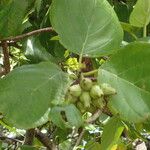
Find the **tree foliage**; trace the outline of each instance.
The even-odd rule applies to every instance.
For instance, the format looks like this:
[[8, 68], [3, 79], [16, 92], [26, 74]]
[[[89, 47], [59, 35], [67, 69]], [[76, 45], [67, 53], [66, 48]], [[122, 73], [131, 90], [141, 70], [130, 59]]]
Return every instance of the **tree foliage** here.
[[27, 150], [32, 149], [69, 150], [81, 149], [90, 150], [122, 150], [133, 149], [139, 146], [139, 142], [145, 145], [148, 144], [150, 112], [150, 58], [150, 40], [149, 36], [150, 32], [150, 0], [51, 0], [1, 0], [0, 3], [0, 100], [0, 149], [16, 149]]

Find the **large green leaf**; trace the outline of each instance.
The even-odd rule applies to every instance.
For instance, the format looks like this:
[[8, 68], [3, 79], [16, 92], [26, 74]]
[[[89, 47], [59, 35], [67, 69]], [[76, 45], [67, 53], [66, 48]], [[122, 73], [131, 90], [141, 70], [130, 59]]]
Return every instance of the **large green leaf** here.
[[0, 28], [0, 39], [10, 36], [14, 36], [21, 33], [22, 29], [22, 23], [24, 18], [27, 11], [27, 8], [31, 5], [34, 0], [8, 0], [10, 1], [0, 3], [0, 21], [1, 19]]
[[150, 22], [150, 0], [138, 0], [135, 6], [133, 11], [132, 12], [130, 16], [130, 22], [133, 26], [142, 27], [143, 27], [149, 24]]
[[104, 130], [102, 136], [102, 142], [101, 144], [102, 150], [110, 150], [113, 146], [117, 144], [122, 133], [124, 129], [124, 125], [122, 123], [118, 118], [119, 117], [114, 117], [110, 119], [104, 128]]
[[[50, 112], [50, 118], [53, 122], [55, 124], [62, 129], [66, 129], [64, 128], [68, 127], [72, 128], [73, 126], [78, 127], [80, 127], [83, 123], [83, 121], [80, 113], [78, 109], [72, 104], [70, 104], [70, 105], [62, 107], [58, 106], [53, 108], [52, 109]], [[66, 113], [64, 114], [66, 118], [66, 120], [63, 119], [62, 112]]]
[[95, 142], [91, 141], [87, 143], [85, 147], [86, 150], [102, 150], [101, 147], [101, 145], [97, 142]]
[[61, 103], [62, 100], [68, 87], [70, 82], [69, 81], [68, 75], [67, 75], [60, 70], [57, 66], [48, 62], [44, 62], [46, 63], [41, 63], [37, 65], [29, 65], [20, 67], [16, 69], [9, 74], [4, 78], [0, 80], [0, 112], [2, 112], [7, 121], [13, 125], [14, 126], [20, 128], [28, 128], [35, 127], [42, 124], [43, 122], [47, 121], [48, 115], [48, 110], [52, 103]]
[[134, 42], [124, 47], [120, 50], [114, 55], [112, 57], [109, 61], [102, 66], [102, 69], [99, 69], [98, 82], [100, 83], [104, 82], [108, 83], [117, 90], [117, 95], [113, 96], [109, 103], [110, 108], [115, 112], [120, 114], [122, 118], [126, 119], [132, 122], [140, 122], [150, 117], [150, 66], [149, 68], [150, 60], [149, 58], [150, 54], [150, 45], [149, 43], [139, 42]]
[[42, 61], [50, 61], [54, 62], [55, 60], [53, 56], [49, 53], [46, 51], [46, 50], [41, 44], [38, 38], [37, 38], [31, 37], [33, 38], [30, 38], [26, 41], [25, 46], [25, 56], [33, 63], [38, 63]]
[[75, 53], [80, 54], [87, 56], [95, 57], [109, 53], [113, 50], [119, 47], [122, 40], [123, 32], [117, 17], [113, 9], [110, 5], [106, 0], [53, 0], [51, 9], [50, 13], [50, 17], [52, 24], [53, 28], [59, 33], [61, 43], [68, 49]]

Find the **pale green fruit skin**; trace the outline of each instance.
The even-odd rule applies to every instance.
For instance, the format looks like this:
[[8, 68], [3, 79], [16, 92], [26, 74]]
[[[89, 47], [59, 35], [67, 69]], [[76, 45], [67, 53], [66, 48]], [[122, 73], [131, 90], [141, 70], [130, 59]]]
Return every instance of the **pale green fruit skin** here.
[[102, 97], [97, 99], [92, 99], [92, 104], [96, 107], [102, 109], [104, 106], [103, 98]]
[[80, 84], [81, 88], [86, 91], [89, 91], [91, 88], [93, 84], [92, 80], [88, 78], [83, 78]]
[[91, 113], [95, 113], [96, 109], [96, 107], [95, 107], [92, 105], [86, 110]]
[[86, 112], [85, 107], [84, 109], [84, 104], [83, 103], [79, 101], [78, 103], [77, 101], [77, 107], [81, 112], [82, 113]]
[[94, 99], [96, 99], [102, 97], [104, 94], [102, 90], [99, 85], [93, 85], [90, 91], [90, 96]]
[[91, 103], [91, 98], [89, 92], [83, 91], [80, 97], [80, 101], [83, 102], [85, 108], [89, 108]]
[[72, 103], [76, 103], [78, 100], [78, 98], [74, 96], [69, 93], [68, 92], [65, 98], [65, 102], [68, 104]]
[[76, 97], [79, 97], [81, 94], [82, 90], [79, 84], [75, 84], [77, 85], [72, 85], [69, 89], [69, 93], [72, 95]]
[[102, 86], [101, 87], [104, 93], [104, 95], [112, 95], [117, 94], [116, 89], [112, 88], [109, 84], [105, 83], [104, 83], [100, 85]]

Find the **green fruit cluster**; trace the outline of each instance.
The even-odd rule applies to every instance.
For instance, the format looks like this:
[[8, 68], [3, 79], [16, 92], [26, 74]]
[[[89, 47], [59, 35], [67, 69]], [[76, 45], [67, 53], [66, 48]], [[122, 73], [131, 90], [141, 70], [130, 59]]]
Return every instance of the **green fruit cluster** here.
[[98, 108], [101, 109], [105, 106], [104, 96], [109, 96], [115, 94], [116, 94], [116, 90], [109, 85], [109, 84], [104, 83], [99, 86], [97, 83], [94, 82], [93, 83], [91, 79], [87, 78], [83, 78], [80, 82], [79, 84], [74, 85], [70, 86], [70, 87], [67, 93], [65, 99], [67, 104], [68, 103], [74, 103], [81, 112], [82, 113], [83, 113], [87, 111], [92, 113], [96, 111]]

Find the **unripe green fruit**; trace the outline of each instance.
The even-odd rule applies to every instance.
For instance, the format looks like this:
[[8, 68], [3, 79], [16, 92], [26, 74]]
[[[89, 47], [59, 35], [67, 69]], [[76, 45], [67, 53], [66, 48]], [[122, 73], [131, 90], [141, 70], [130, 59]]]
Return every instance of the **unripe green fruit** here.
[[82, 113], [86, 112], [86, 111], [83, 104], [81, 104], [83, 103], [79, 101], [78, 103], [77, 101], [77, 107], [81, 112]]
[[69, 93], [74, 96], [77, 97], [79, 97], [81, 94], [82, 90], [79, 84], [78, 84], [71, 86], [69, 89]]
[[100, 108], [100, 109], [104, 107], [104, 104], [102, 96], [101, 98], [96, 99], [92, 99], [92, 103], [95, 107]]
[[83, 91], [80, 97], [80, 101], [83, 102], [85, 108], [89, 108], [90, 107], [91, 99], [89, 92], [84, 91], [84, 93]]
[[91, 88], [93, 84], [92, 80], [88, 78], [83, 78], [80, 84], [81, 88], [86, 91], [89, 91]]
[[100, 85], [93, 85], [90, 91], [90, 96], [95, 99], [102, 97], [104, 94], [102, 90], [99, 86]]
[[105, 83], [104, 82], [101, 86], [102, 89], [104, 93], [104, 95], [113, 95], [117, 93], [116, 90], [117, 89], [112, 88], [109, 84]]
[[76, 103], [78, 100], [78, 98], [74, 96], [69, 93], [68, 92], [65, 98], [65, 102], [68, 104], [72, 103]]
[[96, 111], [96, 107], [95, 107], [91, 105], [90, 108], [89, 107], [87, 111], [91, 113], [94, 113]]

